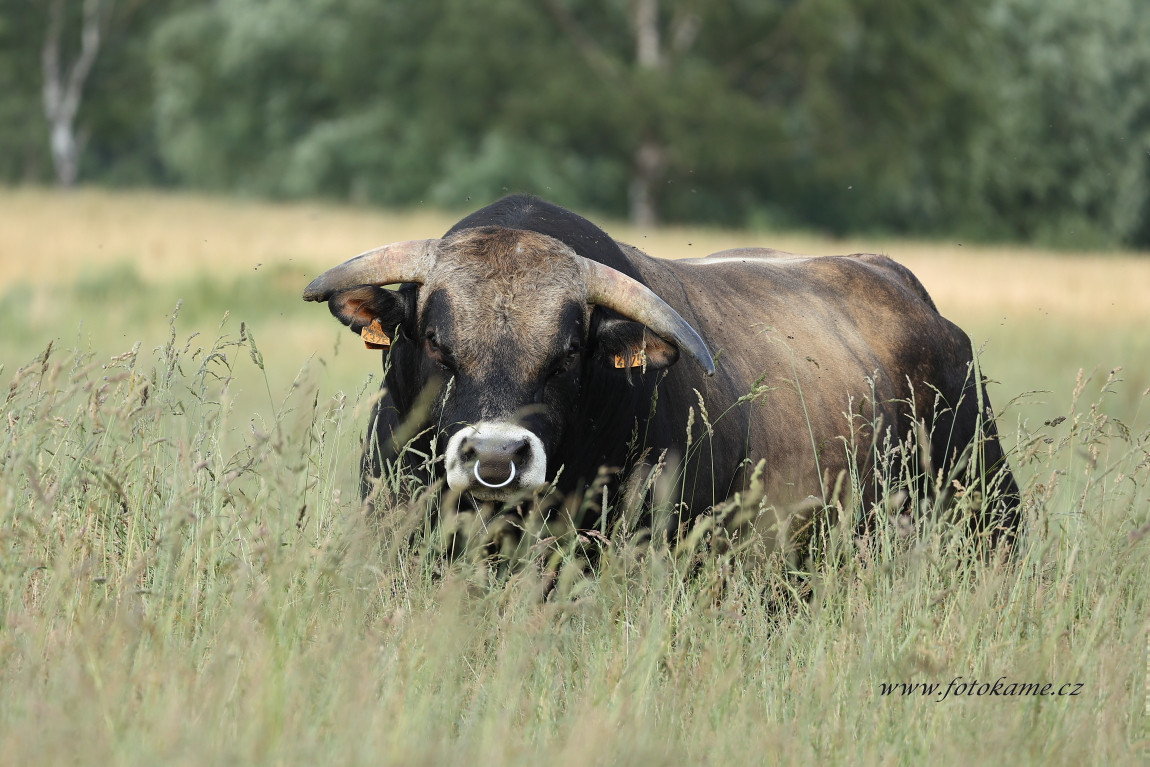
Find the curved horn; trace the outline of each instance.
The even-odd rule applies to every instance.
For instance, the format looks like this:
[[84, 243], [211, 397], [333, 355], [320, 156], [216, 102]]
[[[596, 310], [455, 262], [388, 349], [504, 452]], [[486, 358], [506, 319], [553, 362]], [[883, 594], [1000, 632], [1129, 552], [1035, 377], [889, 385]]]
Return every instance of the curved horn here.
[[649, 289], [633, 279], [612, 268], [585, 258], [580, 257], [584, 263], [588, 303], [609, 308], [630, 319], [641, 323], [661, 337], [672, 342], [681, 349], [689, 353], [699, 364], [708, 376], [713, 376], [715, 371], [711, 355], [705, 343], [693, 327], [684, 320], [675, 310]]
[[363, 253], [325, 272], [313, 280], [304, 290], [303, 299], [307, 301], [325, 301], [338, 291], [364, 284], [383, 285], [407, 282], [424, 283], [434, 261], [434, 251], [439, 239], [428, 239], [392, 243]]

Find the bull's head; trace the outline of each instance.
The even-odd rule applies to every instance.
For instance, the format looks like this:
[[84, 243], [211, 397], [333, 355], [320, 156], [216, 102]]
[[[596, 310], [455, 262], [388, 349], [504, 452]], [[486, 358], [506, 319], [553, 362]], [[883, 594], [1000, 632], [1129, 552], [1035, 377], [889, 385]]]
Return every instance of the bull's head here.
[[[420, 387], [437, 377], [446, 385], [434, 415], [448, 441], [444, 453], [447, 482], [452, 489], [486, 500], [499, 500], [543, 486], [549, 479], [548, 461], [562, 437], [564, 418], [578, 396], [585, 365], [663, 367], [676, 363], [681, 349], [694, 358], [709, 376], [715, 372], [710, 354], [698, 334], [669, 306], [645, 286], [615, 270], [580, 256], [560, 241], [535, 232], [491, 227], [465, 230], [443, 239], [393, 243], [358, 256], [320, 275], [304, 290], [305, 301], [328, 301], [331, 314], [363, 336], [369, 346], [386, 347], [394, 340], [413, 344]], [[591, 312], [596, 305], [618, 313], [599, 320], [592, 335]], [[415, 292], [390, 291], [380, 286], [413, 282], [421, 287]]]

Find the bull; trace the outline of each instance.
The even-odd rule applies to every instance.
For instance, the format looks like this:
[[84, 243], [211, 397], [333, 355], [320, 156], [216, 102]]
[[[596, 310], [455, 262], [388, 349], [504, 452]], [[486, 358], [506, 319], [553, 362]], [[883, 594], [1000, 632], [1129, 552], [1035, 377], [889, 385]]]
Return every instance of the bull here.
[[[742, 248], [688, 260], [658, 260], [612, 238], [583, 217], [532, 196], [512, 195], [467, 216], [438, 239], [393, 243], [364, 253], [320, 275], [303, 291], [305, 301], [326, 301], [331, 313], [374, 348], [384, 349], [385, 374], [361, 466], [366, 489], [385, 471], [405, 471], [428, 485], [442, 478], [451, 491], [474, 502], [514, 503], [547, 487], [555, 497], [575, 498], [609, 467], [624, 469], [677, 457], [678, 523], [692, 519], [755, 483], [767, 508], [843, 507], [844, 496], [853, 495], [865, 529], [881, 498], [947, 495], [962, 469], [987, 495], [981, 506], [969, 504], [972, 528], [992, 543], [1013, 538], [1019, 523], [1017, 486], [1009, 470], [968, 336], [940, 314], [926, 290], [909, 269], [882, 255], [807, 257], [761, 248]], [[609, 484], [609, 493], [619, 492], [621, 472]], [[777, 513], [765, 535], [774, 544]]]

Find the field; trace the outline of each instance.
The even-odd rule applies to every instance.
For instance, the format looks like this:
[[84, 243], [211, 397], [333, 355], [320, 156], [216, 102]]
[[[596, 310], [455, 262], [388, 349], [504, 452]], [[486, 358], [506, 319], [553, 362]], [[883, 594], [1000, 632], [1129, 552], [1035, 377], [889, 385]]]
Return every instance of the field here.
[[[0, 763], [19, 764], [441, 764], [458, 760], [495, 764], [867, 763], [976, 762], [1146, 763], [1150, 739], [1150, 257], [1136, 254], [1079, 254], [904, 240], [832, 241], [805, 234], [667, 229], [646, 235], [608, 222], [607, 231], [656, 255], [681, 258], [752, 243], [809, 254], [882, 251], [914, 269], [944, 313], [974, 338], [1023, 494], [1029, 528], [1015, 562], [971, 559], [961, 536], [940, 527], [909, 541], [887, 531], [865, 546], [841, 535], [808, 600], [762, 597], [786, 580], [726, 562], [725, 589], [713, 589], [717, 568], [689, 577], [681, 554], [614, 543], [593, 578], [564, 567], [554, 599], [539, 601], [539, 574], [529, 569], [498, 582], [479, 564], [442, 565], [409, 549], [401, 512], [370, 524], [360, 512], [355, 472], [368, 399], [378, 385], [379, 359], [319, 307], [298, 300], [304, 283], [326, 267], [382, 242], [441, 234], [455, 218], [436, 211], [381, 212], [311, 204], [281, 205], [161, 194], [0, 190], [0, 598]], [[941, 684], [929, 691], [884, 685]]]

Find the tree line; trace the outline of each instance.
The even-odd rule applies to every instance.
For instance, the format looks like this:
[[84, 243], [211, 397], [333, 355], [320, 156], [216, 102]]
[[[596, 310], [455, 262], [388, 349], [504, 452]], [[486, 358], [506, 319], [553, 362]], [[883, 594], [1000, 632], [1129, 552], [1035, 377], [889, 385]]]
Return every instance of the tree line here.
[[6, 0], [0, 7], [0, 181], [184, 187], [281, 198], [321, 196], [375, 204], [474, 207], [509, 191], [529, 191], [588, 213], [628, 215], [638, 223], [699, 222], [749, 227], [797, 226], [839, 233], [869, 231], [1027, 241], [1070, 247], [1150, 246], [1150, 3], [1137, 0], [483, 0]]

